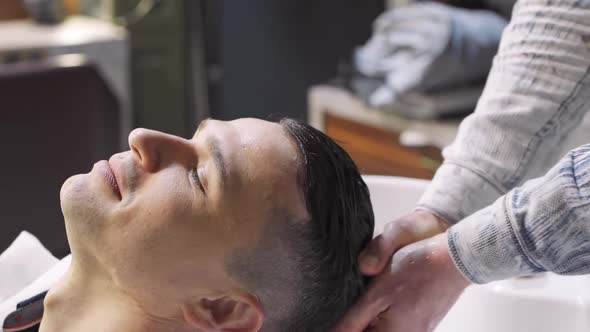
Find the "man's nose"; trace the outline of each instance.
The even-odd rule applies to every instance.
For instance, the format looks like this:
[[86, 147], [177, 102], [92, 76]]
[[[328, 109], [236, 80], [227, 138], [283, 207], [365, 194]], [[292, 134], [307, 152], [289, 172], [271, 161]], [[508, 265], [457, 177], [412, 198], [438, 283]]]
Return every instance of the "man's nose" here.
[[169, 162], [172, 156], [182, 154], [182, 151], [187, 150], [188, 141], [180, 137], [148, 129], [139, 128], [132, 131], [129, 135], [129, 145], [134, 155], [144, 170], [148, 172], [155, 172], [164, 167], [167, 162]]

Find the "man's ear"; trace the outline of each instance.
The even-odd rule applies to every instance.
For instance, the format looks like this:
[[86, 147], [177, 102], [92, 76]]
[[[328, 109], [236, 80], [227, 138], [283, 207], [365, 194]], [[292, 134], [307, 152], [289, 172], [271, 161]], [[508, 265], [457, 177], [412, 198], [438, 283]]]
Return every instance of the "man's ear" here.
[[228, 295], [216, 297], [203, 297], [196, 302], [191, 304], [185, 304], [182, 308], [185, 321], [191, 326], [201, 331], [208, 332], [256, 332], [261, 328], [264, 316], [262, 307], [258, 300], [253, 296], [249, 294], [240, 294], [238, 295]]

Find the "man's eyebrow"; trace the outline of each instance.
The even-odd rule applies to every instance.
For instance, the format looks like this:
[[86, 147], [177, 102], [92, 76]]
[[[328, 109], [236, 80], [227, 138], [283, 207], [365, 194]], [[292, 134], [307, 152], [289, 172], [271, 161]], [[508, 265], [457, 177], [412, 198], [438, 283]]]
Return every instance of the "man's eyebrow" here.
[[[206, 145], [210, 155], [211, 155], [214, 162], [216, 168], [220, 177], [221, 186], [224, 187], [227, 182], [227, 170], [226, 166], [227, 164], [222, 152], [220, 140], [215, 136], [210, 134], [206, 139]], [[211, 122], [209, 118], [202, 120], [195, 133], [194, 137], [196, 137], [200, 132], [204, 131], [206, 126]]]
[[216, 136], [211, 135], [206, 138], [206, 144], [213, 159], [216, 168], [220, 176], [221, 182], [221, 186], [224, 187], [227, 181], [227, 177], [226, 162], [222, 153], [220, 140]]

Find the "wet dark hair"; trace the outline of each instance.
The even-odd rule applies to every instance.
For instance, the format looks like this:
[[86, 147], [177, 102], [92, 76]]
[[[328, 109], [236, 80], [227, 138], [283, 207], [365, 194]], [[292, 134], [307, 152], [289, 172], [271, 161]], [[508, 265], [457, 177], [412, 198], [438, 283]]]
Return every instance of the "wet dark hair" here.
[[265, 310], [265, 320], [261, 331], [299, 332], [304, 331], [326, 331], [340, 319], [349, 307], [355, 302], [366, 287], [367, 279], [359, 272], [358, 255], [372, 237], [374, 228], [374, 217], [368, 189], [351, 157], [328, 136], [308, 125], [289, 119], [284, 119], [279, 122], [299, 149], [300, 161], [298, 183], [303, 195], [310, 220], [295, 220], [288, 211], [278, 209], [273, 217], [283, 219], [269, 224], [256, 248], [242, 252], [231, 261], [230, 268], [241, 281], [256, 292]]

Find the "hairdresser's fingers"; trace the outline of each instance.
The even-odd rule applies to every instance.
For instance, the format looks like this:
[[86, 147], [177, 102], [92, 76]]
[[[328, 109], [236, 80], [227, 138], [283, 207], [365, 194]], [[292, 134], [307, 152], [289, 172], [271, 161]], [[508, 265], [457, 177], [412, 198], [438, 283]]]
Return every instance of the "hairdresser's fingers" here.
[[411, 331], [402, 330], [398, 329], [398, 324], [394, 324], [394, 323], [390, 318], [386, 317], [379, 317], [370, 327], [363, 331], [364, 332], [409, 332]]
[[366, 332], [368, 331], [373, 332], [430, 332], [430, 330], [420, 329], [410, 329], [401, 322], [398, 322], [387, 319], [380, 319], [377, 323], [368, 330], [363, 331]]
[[407, 245], [433, 236], [443, 232], [448, 228], [448, 224], [433, 214], [423, 210], [416, 210], [416, 211], [388, 223], [381, 234], [370, 242], [366, 249], [359, 256], [361, 273], [371, 276], [381, 273], [389, 263], [391, 257], [401, 248]]
[[363, 274], [372, 276], [380, 273], [385, 269], [394, 253], [402, 247], [414, 241], [414, 237], [412, 233], [413, 213], [399, 219], [389, 222], [384, 228], [381, 234], [371, 241], [367, 247], [360, 255], [360, 268]]
[[[381, 234], [371, 241], [367, 247], [362, 252], [359, 257], [360, 263], [360, 269], [363, 274], [370, 276], [376, 275], [382, 272], [387, 265], [393, 253], [402, 245], [403, 241], [392, 239]], [[394, 223], [390, 222], [386, 227], [386, 229], [390, 227], [396, 229], [400, 228]], [[401, 234], [395, 237], [401, 238]]]
[[381, 330], [373, 330], [378, 319], [379, 314], [387, 310], [390, 300], [387, 291], [382, 287], [384, 283], [374, 279], [367, 290], [355, 304], [354, 306], [350, 308], [344, 318], [339, 321], [339, 322], [331, 332], [356, 332], [379, 331]]

